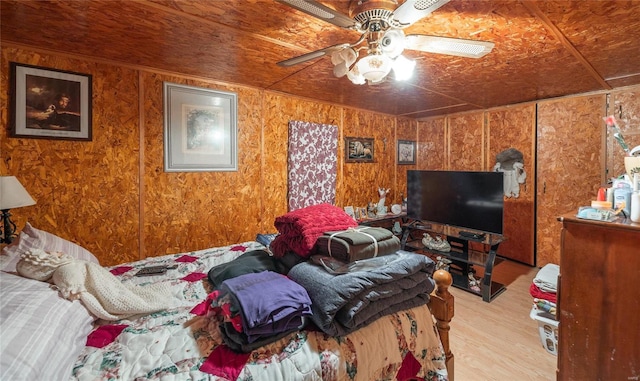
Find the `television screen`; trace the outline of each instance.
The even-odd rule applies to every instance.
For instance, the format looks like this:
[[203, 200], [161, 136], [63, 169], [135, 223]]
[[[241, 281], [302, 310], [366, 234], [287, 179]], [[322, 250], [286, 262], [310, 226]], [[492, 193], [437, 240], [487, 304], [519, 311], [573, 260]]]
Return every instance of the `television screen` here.
[[503, 174], [498, 172], [443, 171], [409, 170], [407, 174], [407, 216], [414, 219], [497, 234], [503, 234], [503, 211], [504, 207], [503, 188]]

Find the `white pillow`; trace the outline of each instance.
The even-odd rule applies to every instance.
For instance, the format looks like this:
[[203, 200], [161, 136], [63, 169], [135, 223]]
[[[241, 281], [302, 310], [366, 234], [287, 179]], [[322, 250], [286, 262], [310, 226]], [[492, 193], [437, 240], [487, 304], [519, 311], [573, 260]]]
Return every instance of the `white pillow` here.
[[69, 301], [59, 296], [57, 291], [51, 289], [48, 283], [33, 280], [0, 271], [0, 345], [0, 372], [2, 380], [66, 380], [70, 378], [73, 366], [86, 344], [87, 337], [92, 328], [93, 317], [79, 301]]
[[16, 272], [16, 264], [19, 260], [22, 253], [31, 249], [41, 249], [48, 252], [55, 251], [59, 251], [68, 254], [74, 258], [89, 261], [99, 264], [98, 260], [92, 253], [80, 246], [48, 232], [34, 228], [27, 222], [25, 227], [21, 232], [17, 240], [10, 245], [3, 248], [0, 258], [0, 269], [9, 272]]

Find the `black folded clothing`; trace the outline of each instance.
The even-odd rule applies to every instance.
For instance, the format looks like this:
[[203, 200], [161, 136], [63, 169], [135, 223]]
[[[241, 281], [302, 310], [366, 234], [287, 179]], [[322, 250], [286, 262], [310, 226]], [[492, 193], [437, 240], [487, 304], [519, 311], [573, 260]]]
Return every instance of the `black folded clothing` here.
[[263, 271], [272, 271], [277, 273], [286, 275], [289, 269], [283, 262], [270, 255], [266, 250], [256, 250], [246, 252], [235, 259], [229, 262], [211, 268], [208, 273], [208, 279], [214, 287], [218, 287], [226, 280], [242, 275], [252, 273], [259, 273]]

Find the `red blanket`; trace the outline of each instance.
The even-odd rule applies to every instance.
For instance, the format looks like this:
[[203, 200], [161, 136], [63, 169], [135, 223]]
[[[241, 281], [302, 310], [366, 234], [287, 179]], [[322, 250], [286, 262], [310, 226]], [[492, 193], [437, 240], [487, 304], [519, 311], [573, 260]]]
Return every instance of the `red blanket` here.
[[293, 252], [298, 255], [305, 258], [309, 256], [313, 253], [314, 246], [317, 240], [325, 231], [344, 230], [350, 227], [358, 226], [357, 222], [340, 208], [327, 203], [298, 209], [276, 218], [274, 224], [280, 234], [275, 238], [271, 244], [271, 249], [275, 257], [282, 257], [288, 252]]
[[531, 295], [535, 298], [543, 299], [551, 302], [556, 303], [557, 296], [556, 293], [552, 293], [543, 291], [533, 283], [532, 283], [529, 290]]

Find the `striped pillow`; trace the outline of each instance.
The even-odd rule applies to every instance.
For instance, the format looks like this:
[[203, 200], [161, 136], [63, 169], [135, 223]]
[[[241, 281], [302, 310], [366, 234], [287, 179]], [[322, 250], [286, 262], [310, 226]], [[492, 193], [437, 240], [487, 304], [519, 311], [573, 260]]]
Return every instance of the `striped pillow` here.
[[66, 380], [70, 378], [73, 366], [85, 346], [87, 337], [91, 330], [93, 319], [85, 307], [78, 301], [70, 301], [60, 297], [57, 291], [51, 289], [49, 284], [21, 277], [0, 271], [0, 346], [0, 372], [2, 380]]
[[16, 264], [19, 260], [22, 253], [31, 249], [41, 249], [48, 252], [55, 251], [59, 251], [68, 254], [74, 258], [89, 261], [99, 264], [98, 260], [93, 254], [82, 247], [48, 232], [34, 228], [27, 222], [18, 239], [10, 245], [3, 248], [0, 258], [0, 270], [11, 272], [16, 272]]

